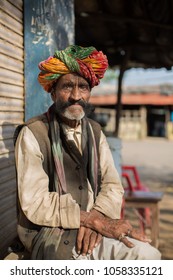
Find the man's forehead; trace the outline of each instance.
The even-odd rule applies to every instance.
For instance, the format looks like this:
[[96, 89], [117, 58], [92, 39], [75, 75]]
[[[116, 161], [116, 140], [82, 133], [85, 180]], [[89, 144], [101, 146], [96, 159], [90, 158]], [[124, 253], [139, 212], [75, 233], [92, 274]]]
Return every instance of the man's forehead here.
[[69, 73], [71, 74], [66, 74], [60, 77], [59, 81], [58, 82], [64, 83], [68, 82], [77, 83], [82, 82], [86, 84], [88, 84], [88, 83], [83, 77], [78, 74], [74, 73]]

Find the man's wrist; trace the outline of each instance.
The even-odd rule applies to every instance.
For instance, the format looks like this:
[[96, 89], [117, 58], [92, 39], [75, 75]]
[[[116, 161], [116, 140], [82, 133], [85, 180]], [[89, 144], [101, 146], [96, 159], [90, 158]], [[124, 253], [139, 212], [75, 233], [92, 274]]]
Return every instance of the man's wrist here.
[[94, 209], [92, 209], [91, 212], [87, 213], [89, 214], [86, 218], [84, 222], [84, 226], [90, 228], [94, 229], [94, 230], [98, 231], [102, 225], [103, 219], [104, 219], [104, 215], [98, 211]]
[[80, 212], [80, 226], [85, 226], [86, 222], [87, 219], [90, 213], [91, 212], [87, 212], [82, 210]]

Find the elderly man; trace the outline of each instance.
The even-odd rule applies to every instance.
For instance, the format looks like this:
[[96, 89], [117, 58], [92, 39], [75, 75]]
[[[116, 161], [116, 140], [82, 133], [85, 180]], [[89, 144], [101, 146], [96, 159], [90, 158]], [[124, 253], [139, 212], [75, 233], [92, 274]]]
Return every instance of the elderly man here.
[[108, 65], [107, 58], [101, 51], [97, 51], [94, 47], [83, 48], [78, 46], [70, 46], [62, 51], [56, 51], [54, 55], [39, 64], [40, 72], [38, 80], [45, 90], [51, 94], [53, 104], [46, 113], [31, 119], [17, 129], [16, 134], [18, 135], [15, 147], [16, 166], [17, 170], [19, 210], [18, 233], [20, 238], [25, 247], [31, 254], [32, 259], [111, 259], [160, 259], [160, 253], [149, 244], [150, 240], [134, 229], [128, 221], [120, 219], [123, 190], [118, 174], [114, 166], [113, 160], [105, 137], [98, 123], [86, 118], [91, 108], [89, 101], [92, 88], [99, 84], [99, 80], [103, 77]]

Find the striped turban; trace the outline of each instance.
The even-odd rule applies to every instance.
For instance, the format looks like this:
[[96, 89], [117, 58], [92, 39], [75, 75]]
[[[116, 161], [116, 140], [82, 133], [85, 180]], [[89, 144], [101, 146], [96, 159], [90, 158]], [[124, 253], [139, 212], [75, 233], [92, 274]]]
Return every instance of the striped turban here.
[[41, 84], [45, 91], [51, 92], [52, 87], [59, 77], [65, 74], [73, 73], [77, 73], [87, 80], [91, 87], [91, 88], [99, 84], [101, 78], [103, 78], [105, 72], [108, 67], [108, 63], [107, 58], [101, 51], [97, 51], [94, 47], [81, 47], [76, 45], [72, 45], [63, 50], [59, 51], [57, 50], [54, 55], [45, 60], [40, 62], [38, 66], [41, 71], [38, 76], [38, 80], [40, 84]]

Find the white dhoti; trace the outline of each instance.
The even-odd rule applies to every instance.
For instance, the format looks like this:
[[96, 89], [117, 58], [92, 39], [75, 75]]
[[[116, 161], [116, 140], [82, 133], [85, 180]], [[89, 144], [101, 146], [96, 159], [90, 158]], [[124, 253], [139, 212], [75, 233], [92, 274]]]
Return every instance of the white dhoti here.
[[91, 255], [89, 255], [89, 254], [85, 256], [79, 255], [76, 253], [75, 249], [73, 249], [73, 259], [78, 260], [160, 260], [161, 258], [161, 254], [157, 249], [153, 247], [148, 243], [142, 242], [131, 238], [127, 238], [135, 245], [133, 248], [129, 248], [123, 243], [118, 240], [117, 240], [104, 237], [103, 238], [101, 242], [93, 251]]

